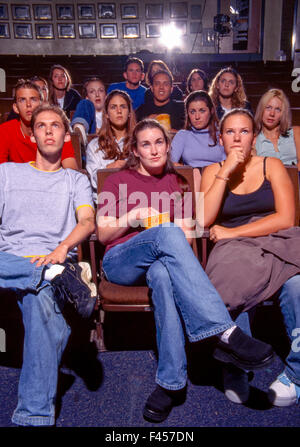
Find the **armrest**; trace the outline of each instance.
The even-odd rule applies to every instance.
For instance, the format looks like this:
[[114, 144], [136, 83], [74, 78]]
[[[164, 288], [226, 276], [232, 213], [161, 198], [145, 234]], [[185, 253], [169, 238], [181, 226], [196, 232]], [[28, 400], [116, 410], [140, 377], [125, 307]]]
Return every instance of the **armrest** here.
[[94, 233], [90, 235], [89, 240], [89, 246], [90, 256], [92, 275], [92, 280], [96, 285], [98, 291], [99, 280], [98, 282], [97, 268], [96, 253], [95, 246], [96, 242], [98, 242], [97, 238], [96, 233]]
[[203, 269], [205, 270], [207, 264], [208, 252], [208, 248], [209, 232], [209, 228], [205, 227], [203, 233], [201, 237], [201, 264]]

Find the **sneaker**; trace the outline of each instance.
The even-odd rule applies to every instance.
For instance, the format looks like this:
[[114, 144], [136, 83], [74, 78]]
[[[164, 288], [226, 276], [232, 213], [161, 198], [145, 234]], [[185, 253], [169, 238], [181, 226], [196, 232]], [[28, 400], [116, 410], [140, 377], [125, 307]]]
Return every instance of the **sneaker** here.
[[243, 370], [237, 368], [232, 365], [227, 365], [229, 366], [223, 367], [223, 380], [224, 392], [227, 399], [234, 403], [241, 404], [246, 403], [249, 398], [250, 389], [249, 382], [249, 378], [248, 373]]
[[277, 378], [269, 387], [268, 396], [269, 401], [274, 405], [280, 407], [293, 405], [293, 404], [297, 403], [300, 397], [300, 386], [295, 384], [288, 378], [283, 371]]
[[222, 340], [218, 339], [217, 345], [213, 354], [214, 358], [225, 363], [231, 363], [240, 369], [253, 370], [262, 368], [269, 364], [274, 358], [274, 353], [272, 348], [270, 345], [251, 337], [246, 334], [238, 327], [236, 327], [229, 337], [228, 342], [223, 342]]
[[56, 276], [51, 282], [55, 289], [55, 293], [58, 303], [63, 307], [66, 302], [70, 302], [75, 308], [79, 315], [80, 315], [84, 318], [89, 318], [94, 310], [96, 302], [96, 287], [89, 279], [89, 274], [86, 267], [84, 269], [79, 265], [68, 262], [63, 264], [65, 268], [61, 274]]
[[148, 398], [145, 405], [143, 412], [143, 416], [147, 421], [156, 422], [163, 422], [167, 418], [173, 407], [177, 403], [179, 403], [183, 396], [183, 390], [174, 391], [168, 390], [158, 385]]

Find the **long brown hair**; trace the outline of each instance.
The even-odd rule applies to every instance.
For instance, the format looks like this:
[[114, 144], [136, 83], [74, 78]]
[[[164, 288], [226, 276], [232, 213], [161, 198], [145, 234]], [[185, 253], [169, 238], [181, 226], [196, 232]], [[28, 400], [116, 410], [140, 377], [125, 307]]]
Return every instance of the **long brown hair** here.
[[231, 67], [226, 67], [218, 72], [212, 81], [209, 91], [209, 94], [215, 106], [219, 105], [219, 92], [217, 88], [218, 83], [220, 79], [223, 74], [228, 73], [232, 74], [236, 78], [237, 89], [233, 93], [231, 100], [231, 104], [232, 108], [244, 108], [246, 104], [247, 98], [243, 85], [243, 81], [241, 77], [237, 71]]
[[[131, 99], [127, 93], [123, 91], [119, 90], [112, 90], [107, 96], [105, 100], [102, 117], [102, 125], [99, 134], [98, 142], [99, 146], [97, 150], [101, 150], [105, 154], [104, 159], [126, 159], [130, 152], [130, 140], [132, 132], [136, 123], [135, 113], [132, 107]], [[114, 131], [108, 118], [107, 119], [107, 115], [109, 104], [113, 97], [118, 95], [122, 97], [126, 102], [129, 112], [129, 114], [126, 126], [126, 135], [123, 146], [123, 150], [121, 151], [116, 141]]]
[[[139, 166], [140, 162], [139, 158], [134, 154], [134, 149], [137, 149], [138, 134], [142, 131], [146, 129], [159, 129], [162, 133], [164, 139], [167, 145], [170, 147], [170, 139], [164, 127], [157, 121], [153, 119], [148, 118], [138, 122], [133, 130], [130, 143], [131, 147], [131, 150], [127, 160], [123, 168], [121, 169], [132, 169], [136, 170]], [[182, 196], [186, 192], [190, 190], [189, 186], [186, 179], [182, 175], [178, 174], [171, 160], [169, 151], [167, 155], [167, 160], [165, 165], [163, 171], [162, 175], [169, 174], [174, 174], [176, 175], [181, 192]]]
[[209, 109], [210, 113], [210, 117], [208, 125], [208, 129], [210, 137], [214, 143], [214, 147], [217, 143], [217, 122], [215, 108], [211, 99], [207, 92], [202, 90], [198, 90], [200, 91], [195, 91], [190, 93], [186, 98], [184, 102], [185, 106], [185, 122], [184, 129], [188, 130], [192, 130], [192, 127], [188, 113], [190, 103], [193, 101], [203, 101]]
[[66, 68], [59, 64], [54, 64], [50, 69], [48, 80], [49, 88], [49, 100], [50, 104], [57, 105], [58, 105], [53, 84], [52, 78], [54, 70], [57, 69], [63, 71], [66, 76], [67, 80], [67, 82], [66, 91], [70, 90], [72, 83], [72, 79], [70, 73]]
[[192, 92], [191, 88], [192, 77], [194, 74], [198, 74], [201, 78], [203, 81], [203, 90], [208, 91], [209, 86], [208, 83], [208, 79], [207, 75], [204, 70], [197, 68], [193, 68], [195, 69], [192, 69], [187, 78], [186, 85], [187, 94]]

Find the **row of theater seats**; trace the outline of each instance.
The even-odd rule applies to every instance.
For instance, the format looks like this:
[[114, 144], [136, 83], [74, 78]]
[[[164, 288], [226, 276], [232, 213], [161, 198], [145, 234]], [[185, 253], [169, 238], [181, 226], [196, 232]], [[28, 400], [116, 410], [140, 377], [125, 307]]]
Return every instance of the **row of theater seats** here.
[[[83, 79], [91, 75], [99, 75], [107, 85], [122, 80], [123, 62], [123, 57], [116, 58], [112, 56], [87, 57], [55, 57], [21, 56], [17, 58], [10, 56], [3, 56], [1, 63], [6, 73], [6, 92], [0, 92], [0, 122], [5, 121], [7, 112], [11, 109], [13, 93], [13, 88], [19, 78], [25, 78], [30, 77], [34, 74], [38, 74], [47, 78], [52, 63], [60, 63], [70, 69], [73, 76], [73, 86], [81, 93]], [[233, 66], [240, 74], [244, 82], [246, 93], [254, 111], [262, 94], [270, 88], [281, 88], [289, 98], [293, 114], [293, 125], [300, 125], [300, 108], [299, 93], [292, 91], [292, 83], [295, 78], [292, 77], [293, 65], [292, 61], [284, 61], [280, 62], [274, 61], [244, 61], [220, 62], [214, 61], [210, 62], [206, 61], [192, 62], [187, 57], [182, 61], [174, 62], [173, 73], [176, 84], [184, 91], [186, 78], [191, 69], [198, 67], [203, 69], [207, 74], [209, 79], [213, 78], [218, 71], [225, 66]], [[155, 55], [151, 58], [155, 60]]]

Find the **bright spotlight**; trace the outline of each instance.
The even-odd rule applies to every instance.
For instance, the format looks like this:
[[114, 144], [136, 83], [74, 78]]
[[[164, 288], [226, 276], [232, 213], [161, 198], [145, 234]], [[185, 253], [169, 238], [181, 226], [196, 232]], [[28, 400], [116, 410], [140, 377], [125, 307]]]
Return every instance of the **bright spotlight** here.
[[182, 31], [176, 27], [174, 23], [170, 23], [169, 25], [165, 25], [161, 27], [161, 33], [160, 42], [168, 49], [170, 49], [181, 46], [181, 41]]

